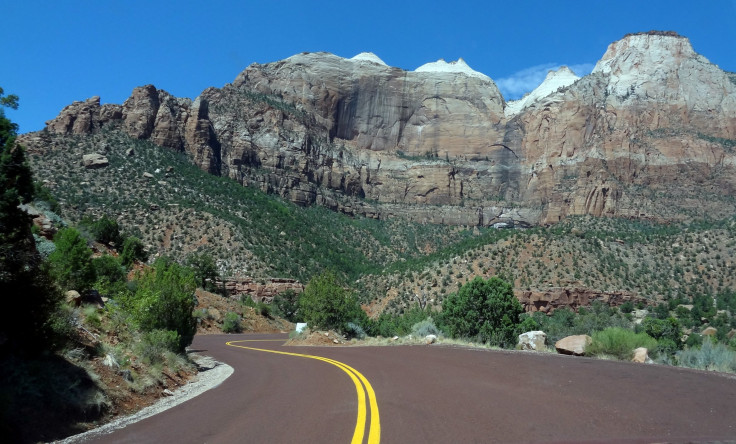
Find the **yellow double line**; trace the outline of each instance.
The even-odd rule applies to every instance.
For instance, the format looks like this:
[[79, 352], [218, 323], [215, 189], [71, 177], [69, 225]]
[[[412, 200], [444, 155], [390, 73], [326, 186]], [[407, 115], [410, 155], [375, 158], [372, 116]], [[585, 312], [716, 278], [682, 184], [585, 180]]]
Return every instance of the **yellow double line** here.
[[358, 411], [356, 424], [351, 444], [362, 444], [364, 439], [367, 414], [366, 407], [366, 395], [370, 408], [370, 423], [367, 444], [378, 444], [380, 441], [380, 420], [378, 408], [374, 390], [368, 380], [358, 371], [344, 363], [331, 359], [319, 356], [287, 352], [236, 345], [236, 343], [251, 342], [274, 341], [272, 340], [242, 340], [226, 342], [228, 346], [251, 350], [278, 354], [313, 359], [323, 361], [333, 365], [339, 368], [349, 375], [356, 388], [358, 400]]

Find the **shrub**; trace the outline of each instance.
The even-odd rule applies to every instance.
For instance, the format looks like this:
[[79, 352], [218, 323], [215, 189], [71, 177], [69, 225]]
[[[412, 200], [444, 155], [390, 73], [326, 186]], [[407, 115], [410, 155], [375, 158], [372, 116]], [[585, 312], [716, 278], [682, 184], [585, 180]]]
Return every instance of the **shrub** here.
[[168, 352], [175, 352], [179, 350], [180, 338], [176, 331], [168, 330], [161, 330], [157, 329], [143, 333], [141, 342], [138, 347], [138, 352], [141, 357], [151, 363], [163, 362], [165, 353]]
[[352, 322], [348, 322], [345, 329], [345, 333], [348, 338], [364, 339], [367, 335], [364, 329], [359, 325]]
[[243, 293], [240, 297], [240, 303], [245, 306], [253, 308], [256, 308], [256, 304], [253, 300], [250, 295]]
[[192, 342], [196, 329], [196, 321], [193, 315], [193, 311], [196, 304], [194, 294], [196, 287], [194, 276], [190, 269], [182, 266], [166, 258], [159, 258], [152, 266], [139, 275], [135, 293], [123, 298], [123, 305], [143, 331], [168, 330], [176, 332], [179, 337], [179, 345], [176, 351], [181, 351]]
[[634, 349], [642, 347], [652, 350], [656, 348], [657, 342], [655, 339], [644, 333], [637, 333], [631, 330], [618, 327], [612, 327], [602, 331], [594, 332], [592, 336], [593, 340], [591, 344], [586, 350], [586, 354], [595, 355], [610, 355], [622, 360], [627, 360], [631, 359]]
[[83, 291], [91, 288], [95, 280], [95, 271], [91, 260], [92, 252], [88, 247], [86, 242], [77, 229], [70, 228], [60, 229], [55, 238], [55, 251], [50, 254], [49, 258], [52, 274], [63, 288]]
[[228, 333], [239, 333], [242, 331], [241, 318], [237, 313], [233, 312], [227, 312], [224, 317], [222, 328], [223, 332]]
[[700, 348], [691, 348], [678, 352], [676, 356], [680, 366], [704, 370], [709, 370], [725, 372], [736, 372], [736, 352], [724, 345], [719, 343], [714, 344], [711, 340], [704, 340]]
[[620, 307], [620, 311], [625, 314], [632, 313], [634, 309], [634, 303], [629, 300], [630, 301], [625, 301]]
[[333, 272], [327, 271], [311, 279], [299, 299], [299, 309], [302, 315], [302, 319], [313, 329], [318, 328], [327, 330], [332, 329], [342, 332], [346, 331], [348, 321], [360, 325], [364, 325], [367, 321], [367, 317], [360, 307], [357, 299], [352, 292], [343, 288], [339, 283], [336, 276]]
[[411, 332], [414, 336], [424, 337], [431, 334], [439, 336], [440, 331], [435, 324], [431, 316], [423, 320], [412, 325]]
[[271, 315], [272, 309], [271, 305], [264, 302], [258, 302], [256, 305], [256, 309], [259, 314], [264, 317], [271, 318]]
[[123, 265], [130, 266], [135, 260], [142, 261], [146, 261], [148, 256], [142, 243], [138, 238], [132, 236], [127, 238], [123, 241], [122, 252], [120, 255], [120, 259]]
[[95, 285], [96, 289], [102, 293], [107, 293], [113, 291], [113, 288], [121, 287], [127, 282], [125, 270], [117, 258], [109, 255], [104, 255], [91, 260], [97, 279]]
[[82, 220], [89, 226], [91, 233], [98, 242], [109, 245], [115, 245], [120, 246], [123, 241], [117, 221], [106, 216], [105, 216], [94, 222]]
[[675, 318], [671, 317], [664, 319], [658, 319], [647, 317], [641, 323], [637, 330], [641, 329], [645, 333], [657, 340], [659, 343], [659, 350], [664, 353], [673, 354], [676, 352], [681, 341], [682, 332], [680, 324]]
[[297, 322], [298, 304], [299, 294], [293, 290], [289, 289], [276, 295], [272, 303], [275, 314], [291, 322]]
[[457, 293], [449, 296], [443, 305], [443, 310], [441, 315], [442, 323], [452, 337], [477, 338], [483, 342], [503, 347], [514, 347], [516, 343], [515, 335], [520, 316], [523, 311], [521, 305], [514, 295], [510, 284], [497, 277], [487, 280], [477, 277], [470, 282], [462, 286]]

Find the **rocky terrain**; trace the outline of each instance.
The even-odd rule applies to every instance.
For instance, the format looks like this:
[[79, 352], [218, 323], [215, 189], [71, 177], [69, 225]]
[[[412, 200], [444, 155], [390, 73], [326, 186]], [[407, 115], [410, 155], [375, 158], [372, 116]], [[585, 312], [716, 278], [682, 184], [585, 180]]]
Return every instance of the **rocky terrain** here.
[[177, 98], [151, 85], [137, 87], [123, 105], [101, 104], [97, 97], [69, 105], [46, 126], [49, 134], [90, 134], [115, 124], [127, 135], [184, 153], [201, 169], [280, 196], [302, 205], [319, 204], [340, 212], [376, 218], [402, 217], [434, 223], [486, 226], [501, 222], [529, 225], [554, 223], [569, 215], [617, 216], [668, 221], [704, 216], [723, 217], [733, 212], [736, 123], [736, 85], [733, 77], [694, 51], [688, 39], [671, 32], [630, 34], [609, 46], [591, 74], [580, 79], [564, 70], [555, 74], [525, 99], [507, 104], [492, 79], [471, 69], [464, 61], [430, 63], [413, 72], [387, 66], [377, 56], [364, 53], [349, 60], [325, 53], [303, 53], [275, 63], [249, 65], [231, 84], [203, 91], [195, 100]]

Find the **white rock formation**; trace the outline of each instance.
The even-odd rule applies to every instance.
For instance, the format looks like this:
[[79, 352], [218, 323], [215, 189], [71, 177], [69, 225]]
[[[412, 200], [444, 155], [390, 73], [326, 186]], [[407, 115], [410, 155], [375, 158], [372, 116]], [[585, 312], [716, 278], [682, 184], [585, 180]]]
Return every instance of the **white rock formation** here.
[[357, 61], [362, 61], [369, 62], [385, 66], [389, 66], [385, 62], [372, 52], [361, 52], [361, 53], [351, 58], [350, 60]]
[[567, 87], [572, 84], [580, 78], [571, 70], [567, 66], [563, 66], [556, 70], [550, 70], [544, 80], [539, 86], [519, 100], [507, 102], [505, 110], [506, 117], [509, 118], [519, 113], [527, 107], [540, 102], [544, 99], [556, 93], [561, 88]]
[[460, 57], [457, 61], [447, 62], [443, 59], [439, 59], [438, 61], [425, 64], [415, 69], [415, 72], [436, 72], [457, 73], [461, 73], [484, 80], [491, 81], [491, 78], [469, 67], [465, 61]]
[[655, 32], [630, 35], [610, 44], [602, 58], [597, 63], [591, 74], [603, 74], [609, 77], [607, 91], [610, 98], [620, 103], [630, 99], [644, 100], [650, 102], [665, 102], [669, 105], [684, 105], [693, 111], [732, 109], [736, 107], [736, 86], [731, 83], [724, 72], [705, 57], [694, 51], [688, 38], [681, 36]]

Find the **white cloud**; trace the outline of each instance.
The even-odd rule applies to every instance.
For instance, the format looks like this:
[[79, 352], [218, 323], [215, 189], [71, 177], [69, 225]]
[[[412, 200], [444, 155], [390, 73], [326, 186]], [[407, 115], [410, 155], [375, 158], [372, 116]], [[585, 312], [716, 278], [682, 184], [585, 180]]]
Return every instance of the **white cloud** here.
[[[564, 65], [557, 63], [546, 63], [523, 69], [515, 73], [510, 76], [494, 80], [506, 100], [515, 100], [521, 98], [525, 94], [531, 91], [541, 84], [550, 70], [555, 70]], [[567, 65], [575, 74], [581, 77], [590, 73], [596, 64], [590, 63], [581, 63], [579, 64]]]

